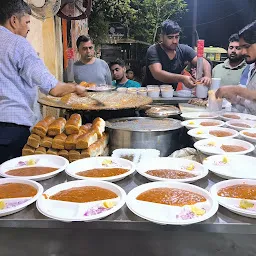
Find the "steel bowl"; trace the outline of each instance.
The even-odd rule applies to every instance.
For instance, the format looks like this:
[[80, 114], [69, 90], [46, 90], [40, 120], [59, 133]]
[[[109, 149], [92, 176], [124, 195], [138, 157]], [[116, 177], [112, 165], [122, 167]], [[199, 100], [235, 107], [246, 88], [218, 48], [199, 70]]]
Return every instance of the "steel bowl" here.
[[179, 149], [180, 144], [181, 124], [179, 120], [168, 118], [160, 119], [156, 118], [144, 117], [130, 117], [128, 118], [121, 118], [108, 120], [106, 123], [107, 131], [109, 132], [110, 138], [109, 146], [111, 152], [116, 149], [121, 148], [130, 148], [145, 149], [150, 148], [159, 150], [161, 156], [167, 156], [174, 152], [175, 150]]

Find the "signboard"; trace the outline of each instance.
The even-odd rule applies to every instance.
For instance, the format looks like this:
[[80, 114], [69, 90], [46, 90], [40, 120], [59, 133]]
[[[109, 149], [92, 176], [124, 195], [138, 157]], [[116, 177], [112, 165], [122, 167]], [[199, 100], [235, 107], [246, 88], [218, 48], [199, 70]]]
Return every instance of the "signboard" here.
[[109, 36], [115, 37], [116, 36], [122, 37], [126, 36], [127, 32], [126, 30], [127, 30], [125, 26], [120, 23], [110, 23], [109, 28]]

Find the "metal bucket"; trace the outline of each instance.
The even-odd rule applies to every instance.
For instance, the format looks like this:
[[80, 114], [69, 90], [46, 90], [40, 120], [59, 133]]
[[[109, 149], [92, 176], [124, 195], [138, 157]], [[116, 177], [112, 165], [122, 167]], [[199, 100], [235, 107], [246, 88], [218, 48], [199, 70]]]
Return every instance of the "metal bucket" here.
[[181, 128], [180, 121], [178, 120], [168, 118], [162, 119], [168, 122], [173, 123], [172, 127], [161, 127], [150, 129], [143, 129], [136, 127], [119, 127], [118, 122], [134, 121], [141, 122], [145, 120], [148, 122], [161, 122], [162, 120], [153, 118], [143, 117], [132, 117], [130, 118], [122, 118], [109, 120], [106, 122], [106, 126], [109, 133], [110, 137], [109, 147], [111, 152], [116, 149], [121, 148], [132, 148], [143, 149], [150, 148], [160, 150], [162, 156], [168, 156], [180, 147], [180, 140]]

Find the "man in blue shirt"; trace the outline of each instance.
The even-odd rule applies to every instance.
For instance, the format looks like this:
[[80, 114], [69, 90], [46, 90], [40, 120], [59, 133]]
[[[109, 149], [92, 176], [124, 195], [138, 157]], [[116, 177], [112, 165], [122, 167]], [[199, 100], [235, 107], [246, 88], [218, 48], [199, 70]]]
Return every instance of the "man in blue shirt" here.
[[117, 87], [127, 87], [125, 88], [133, 87], [137, 88], [142, 86], [137, 82], [132, 80], [129, 80], [126, 76], [126, 69], [124, 61], [120, 59], [118, 59], [110, 63], [110, 69], [112, 73], [113, 79], [116, 80], [112, 82], [113, 85]]
[[76, 84], [59, 82], [47, 69], [31, 45], [26, 39], [29, 29], [31, 9], [23, 0], [9, 0], [7, 1], [1, 1], [0, 10], [0, 114], [0, 164], [9, 159], [20, 156], [22, 151], [22, 147], [26, 144], [27, 139], [29, 135], [29, 129], [33, 124], [35, 120], [35, 115], [33, 111], [33, 107], [36, 96], [37, 86], [43, 93], [55, 96], [62, 96], [69, 93], [74, 92], [82, 96], [85, 94], [85, 88]]
[[246, 87], [250, 79], [251, 75], [252, 72], [255, 66], [255, 63], [251, 64], [247, 64], [247, 65], [243, 71], [240, 79], [240, 86]]

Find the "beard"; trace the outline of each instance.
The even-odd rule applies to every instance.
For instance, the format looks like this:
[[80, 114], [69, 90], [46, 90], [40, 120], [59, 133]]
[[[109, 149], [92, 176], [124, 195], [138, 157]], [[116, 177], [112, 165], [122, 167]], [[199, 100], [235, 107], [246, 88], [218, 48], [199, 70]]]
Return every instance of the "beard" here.
[[174, 44], [172, 45], [166, 45], [163, 41], [162, 43], [162, 48], [164, 48], [164, 50], [171, 51], [175, 51], [177, 47], [178, 46]]
[[242, 62], [242, 61], [244, 58], [244, 56], [232, 55], [228, 55], [229, 60], [231, 63]]

